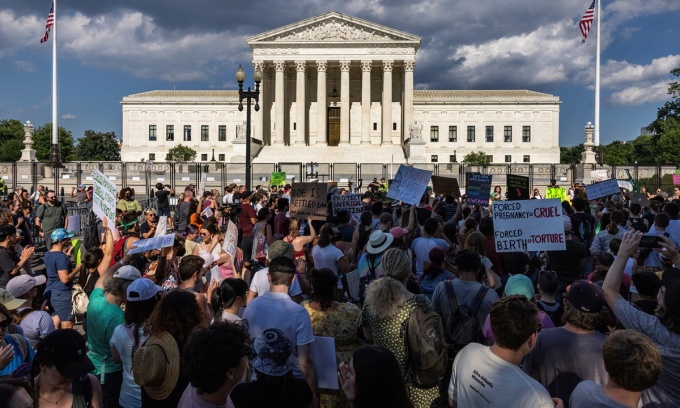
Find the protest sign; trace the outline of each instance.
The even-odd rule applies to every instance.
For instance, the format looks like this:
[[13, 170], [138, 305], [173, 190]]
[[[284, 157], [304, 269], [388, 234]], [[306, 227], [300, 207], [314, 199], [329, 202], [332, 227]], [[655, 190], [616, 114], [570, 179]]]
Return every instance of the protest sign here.
[[156, 237], [162, 236], [167, 234], [167, 216], [160, 216], [158, 220], [157, 226], [154, 235]]
[[335, 347], [335, 339], [331, 337], [314, 336], [314, 341], [311, 343], [310, 352], [316, 375], [318, 388], [327, 389], [338, 390], [339, 386]]
[[202, 216], [203, 215], [207, 218], [213, 217], [214, 213], [210, 207], [206, 207], [202, 212]]
[[227, 231], [225, 235], [225, 239], [222, 248], [232, 256], [232, 259], [236, 259], [237, 250], [238, 233], [238, 229], [236, 224], [229, 219], [227, 227]]
[[201, 194], [202, 196], [205, 191], [207, 179], [207, 173], [202, 173], [199, 182], [198, 189], [198, 193], [199, 197]]
[[350, 215], [362, 213], [362, 199], [360, 194], [337, 194], [331, 196], [333, 216], [337, 216], [338, 211], [343, 210], [347, 210]]
[[285, 186], [286, 173], [284, 172], [273, 172], [272, 171], [271, 176], [270, 186], [277, 186], [281, 187]]
[[633, 190], [633, 185], [630, 181], [624, 180], [617, 180], [618, 187], [628, 190], [628, 192], [632, 192]]
[[295, 217], [299, 219], [326, 220], [328, 203], [327, 202], [327, 192], [328, 188], [326, 183], [295, 183], [292, 187], [290, 204], [289, 208], [291, 217]]
[[588, 199], [592, 200], [611, 195], [615, 194], [619, 194], [621, 191], [617, 179], [609, 179], [604, 181], [586, 186], [585, 189]]
[[630, 198], [631, 203], [637, 203], [644, 207], [648, 206], [649, 204], [649, 200], [646, 193], [638, 193], [631, 195]]
[[475, 174], [471, 174], [466, 188], [467, 196], [467, 204], [478, 204], [484, 206], [488, 206], [489, 202], [491, 187], [492, 175]]
[[354, 270], [346, 274], [346, 277], [348, 285], [349, 292], [349, 296], [356, 301], [360, 301], [359, 291], [360, 285], [360, 278], [358, 270]]
[[504, 202], [500, 201], [494, 202], [492, 207], [495, 244], [496, 252], [539, 251], [566, 250], [566, 244], [561, 203], [558, 199], [547, 199], [543, 200], [521, 200], [510, 202]]
[[387, 197], [413, 205], [418, 205], [429, 182], [432, 172], [428, 170], [424, 170], [411, 167], [401, 164], [391, 184], [387, 193]]
[[451, 194], [455, 197], [460, 197], [461, 195], [460, 189], [457, 178], [444, 177], [438, 176], [432, 176], [431, 179], [432, 179], [433, 189], [436, 194], [445, 195]]
[[134, 243], [132, 248], [128, 251], [128, 255], [159, 249], [174, 245], [175, 233], [165, 235], [141, 240]]
[[673, 184], [676, 185], [680, 185], [680, 174], [673, 174], [672, 176]]
[[595, 183], [607, 180], [609, 177], [606, 169], [601, 169], [597, 170], [592, 170], [590, 173], [592, 182]]
[[515, 200], [529, 200], [529, 179], [528, 177], [510, 174], [506, 175], [507, 195], [507, 199], [512, 201]]
[[558, 187], [549, 187], [547, 188], [546, 189], [546, 199], [550, 199], [555, 198], [560, 199], [560, 202], [565, 201], [567, 196], [566, 194], [566, 190], [564, 188]]
[[106, 217], [111, 223], [115, 221], [117, 189], [116, 185], [102, 173], [98, 170], [94, 170], [93, 179], [94, 177], [93, 190], [93, 212], [102, 220]]

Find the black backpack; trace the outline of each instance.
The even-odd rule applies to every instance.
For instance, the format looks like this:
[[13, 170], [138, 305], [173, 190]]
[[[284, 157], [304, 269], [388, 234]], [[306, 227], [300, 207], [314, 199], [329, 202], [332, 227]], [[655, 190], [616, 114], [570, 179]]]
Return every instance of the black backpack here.
[[444, 283], [451, 307], [451, 312], [446, 323], [445, 334], [446, 332], [449, 359], [453, 359], [457, 354], [461, 350], [470, 343], [478, 343], [483, 344], [485, 340], [482, 329], [476, 316], [489, 288], [482, 285], [478, 291], [472, 303], [472, 307], [458, 304], [453, 286], [451, 280]]
[[101, 243], [100, 236], [98, 229], [98, 226], [101, 222], [97, 216], [91, 211], [89, 223], [84, 227], [84, 235], [82, 244], [86, 251], [99, 247]]

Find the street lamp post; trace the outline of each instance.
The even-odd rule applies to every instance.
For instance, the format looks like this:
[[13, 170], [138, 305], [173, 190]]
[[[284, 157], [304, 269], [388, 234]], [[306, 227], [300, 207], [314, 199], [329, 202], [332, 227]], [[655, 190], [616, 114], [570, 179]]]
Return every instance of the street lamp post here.
[[243, 106], [242, 102], [245, 98], [246, 100], [246, 167], [245, 171], [246, 183], [246, 190], [251, 191], [251, 136], [251, 99], [255, 101], [254, 111], [259, 111], [259, 89], [262, 78], [262, 73], [260, 70], [256, 69], [253, 74], [255, 83], [255, 90], [251, 90], [249, 86], [246, 92], [243, 89], [243, 83], [246, 77], [246, 75], [240, 64], [239, 67], [235, 74], [239, 87], [239, 111], [243, 111]]

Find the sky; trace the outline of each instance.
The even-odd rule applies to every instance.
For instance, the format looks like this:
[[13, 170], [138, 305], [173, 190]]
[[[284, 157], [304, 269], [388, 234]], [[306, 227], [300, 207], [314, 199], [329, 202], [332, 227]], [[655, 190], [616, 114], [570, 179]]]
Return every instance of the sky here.
[[[126, 95], [153, 90], [237, 89], [234, 72], [240, 63], [252, 79], [252, 54], [244, 38], [331, 11], [337, 11], [423, 37], [416, 59], [415, 84], [416, 89], [527, 89], [557, 95], [562, 102], [560, 120], [560, 146], [571, 146], [584, 142], [584, 124], [594, 120], [595, 26], [584, 45], [577, 23], [592, 0], [299, 0], [295, 1], [275, 0], [115, 0], [62, 0], [58, 1], [59, 123], [79, 138], [88, 130], [122, 133], [121, 99]], [[657, 109], [668, 99], [668, 82], [674, 79], [668, 72], [680, 66], [680, 0], [602, 0], [601, 107], [600, 140], [603, 145], [615, 140], [632, 141], [656, 116]], [[51, 0], [0, 0], [0, 119], [29, 120], [37, 127], [51, 121], [52, 41], [40, 45]]]

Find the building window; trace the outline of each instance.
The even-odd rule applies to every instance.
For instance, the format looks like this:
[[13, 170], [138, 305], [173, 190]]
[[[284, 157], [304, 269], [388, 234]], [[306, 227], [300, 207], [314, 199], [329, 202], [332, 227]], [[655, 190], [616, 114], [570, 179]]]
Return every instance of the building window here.
[[157, 129], [156, 125], [149, 125], [149, 141], [156, 141], [157, 139]]
[[201, 141], [209, 141], [209, 126], [207, 125], [202, 125], [201, 128]]
[[523, 158], [523, 162], [526, 163], [530, 163], [530, 155], [524, 155]]
[[430, 137], [431, 142], [438, 142], [439, 140], [439, 133], [438, 126], [431, 126]]
[[225, 154], [218, 154], [218, 157], [219, 161], [223, 161], [221, 162], [225, 161]]
[[155, 153], [149, 153], [149, 160], [150, 160], [154, 161], [155, 159]]
[[396, 131], [397, 129], [397, 123], [393, 123], [393, 131]]
[[435, 163], [438, 162], [438, 155], [431, 155], [431, 162]]
[[522, 131], [522, 141], [525, 142], [530, 142], [531, 140], [531, 127], [529, 126], [523, 126]]
[[293, 125], [293, 130], [297, 130], [296, 127], [296, 122], [294, 122]]
[[488, 163], [493, 163], [493, 155], [486, 155], [486, 156]]
[[513, 142], [512, 141], [512, 126], [504, 126], [504, 142], [509, 143]]
[[486, 126], [485, 130], [486, 142], [488, 143], [492, 143], [493, 141], [493, 126]]
[[457, 141], [457, 126], [449, 126], [449, 142], [453, 142], [456, 143]]
[[377, 131], [377, 124], [375, 121], [373, 124], [373, 130], [376, 131]]
[[219, 125], [218, 130], [218, 141], [222, 142], [226, 141], [226, 125]]
[[475, 126], [468, 126], [467, 129], [467, 142], [475, 142]]
[[201, 154], [201, 161], [206, 162], [204, 161], [208, 161], [208, 154]]
[[449, 155], [449, 162], [451, 163], [455, 163], [457, 158], [456, 159], [456, 155]]
[[166, 140], [169, 141], [174, 141], [174, 125], [167, 125], [166, 128]]
[[183, 140], [186, 141], [191, 141], [191, 125], [184, 125], [184, 133]]
[[505, 162], [507, 163], [511, 163], [512, 159], [510, 158], [513, 156], [509, 155], [505, 155]]

